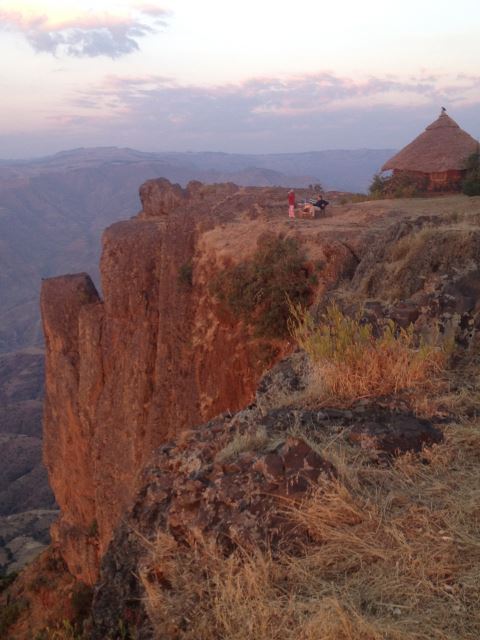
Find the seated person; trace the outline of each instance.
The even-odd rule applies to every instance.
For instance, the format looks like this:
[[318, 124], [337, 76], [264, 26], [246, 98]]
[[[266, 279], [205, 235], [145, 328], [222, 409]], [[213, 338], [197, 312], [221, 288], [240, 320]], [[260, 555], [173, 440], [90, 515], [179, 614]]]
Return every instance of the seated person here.
[[319, 208], [323, 212], [329, 203], [329, 202], [323, 199], [323, 195], [322, 194], [318, 194], [315, 202], [311, 203], [316, 207]]

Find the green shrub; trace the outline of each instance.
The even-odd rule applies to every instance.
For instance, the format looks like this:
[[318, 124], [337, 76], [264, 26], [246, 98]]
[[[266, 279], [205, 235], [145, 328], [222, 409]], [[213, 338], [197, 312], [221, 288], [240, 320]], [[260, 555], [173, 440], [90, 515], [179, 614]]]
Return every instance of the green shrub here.
[[22, 606], [18, 603], [9, 603], [0, 607], [0, 638], [7, 638], [6, 633], [11, 626], [17, 621], [22, 611]]
[[480, 152], [477, 152], [470, 155], [466, 162], [466, 167], [467, 171], [465, 180], [462, 184], [462, 189], [463, 193], [469, 196], [476, 196], [480, 195]]
[[385, 195], [385, 189], [387, 178], [377, 173], [373, 178], [369, 188], [369, 192], [372, 196], [377, 197], [381, 197]]
[[50, 580], [48, 576], [41, 573], [36, 573], [32, 580], [29, 584], [29, 589], [34, 592], [37, 592], [48, 587], [50, 584]]
[[98, 521], [95, 519], [93, 519], [89, 527], [87, 535], [90, 537], [97, 537], [98, 535]]
[[418, 197], [424, 194], [427, 190], [427, 178], [418, 178], [405, 173], [401, 173], [388, 176], [383, 176], [376, 173], [369, 188], [369, 193], [375, 198], [405, 198]]
[[37, 633], [34, 640], [86, 640], [86, 636], [82, 631], [78, 629], [68, 620], [63, 620], [63, 622], [58, 624], [53, 627], [47, 627]]
[[93, 591], [91, 587], [80, 582], [75, 588], [72, 594], [72, 607], [76, 621], [79, 622], [85, 619], [90, 613], [93, 595]]
[[308, 305], [316, 279], [310, 275], [305, 265], [307, 258], [296, 239], [268, 233], [260, 237], [258, 241], [256, 251], [252, 259], [226, 269], [218, 274], [211, 284], [211, 292], [217, 299], [223, 308], [253, 327], [257, 336], [272, 337], [283, 337], [289, 334], [287, 324], [289, 316], [288, 298], [295, 304]]
[[180, 266], [178, 274], [178, 281], [180, 285], [187, 288], [191, 288], [193, 284], [193, 265], [191, 261], [188, 261]]
[[18, 574], [14, 572], [4, 576], [0, 576], [0, 593], [1, 593], [5, 590], [13, 583], [16, 578]]

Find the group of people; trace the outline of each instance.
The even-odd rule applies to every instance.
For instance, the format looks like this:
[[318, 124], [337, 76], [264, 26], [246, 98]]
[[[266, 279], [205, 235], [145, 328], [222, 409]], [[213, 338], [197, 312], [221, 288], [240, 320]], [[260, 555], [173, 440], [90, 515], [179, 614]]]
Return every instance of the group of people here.
[[[302, 211], [309, 214], [312, 218], [316, 217], [317, 209], [320, 213], [324, 211], [329, 203], [329, 202], [324, 199], [322, 194], [318, 193], [315, 198], [311, 198], [308, 202], [305, 202], [302, 206]], [[289, 216], [290, 220], [295, 218], [295, 207], [296, 203], [294, 190], [290, 189], [288, 193]]]

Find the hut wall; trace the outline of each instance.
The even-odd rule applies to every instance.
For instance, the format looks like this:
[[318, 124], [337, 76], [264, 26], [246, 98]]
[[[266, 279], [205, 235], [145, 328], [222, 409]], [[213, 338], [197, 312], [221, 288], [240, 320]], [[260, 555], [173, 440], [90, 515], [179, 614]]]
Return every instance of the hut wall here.
[[393, 170], [393, 176], [407, 175], [423, 189], [426, 185], [426, 190], [430, 192], [456, 192], [461, 190], [461, 184], [465, 177], [467, 171], [459, 170], [451, 170], [440, 172], [427, 173], [414, 171]]
[[461, 184], [467, 172], [459, 170], [448, 170], [450, 171], [438, 172], [429, 174], [429, 184], [428, 191], [457, 191], [461, 190]]

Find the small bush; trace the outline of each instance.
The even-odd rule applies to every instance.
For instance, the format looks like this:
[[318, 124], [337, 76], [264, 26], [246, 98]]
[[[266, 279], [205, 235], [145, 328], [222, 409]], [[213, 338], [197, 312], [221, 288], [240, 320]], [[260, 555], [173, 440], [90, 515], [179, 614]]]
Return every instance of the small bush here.
[[13, 583], [16, 578], [18, 574], [14, 572], [4, 576], [0, 576], [0, 593], [1, 593], [5, 590]]
[[370, 195], [375, 198], [409, 198], [423, 196], [427, 190], [427, 179], [412, 176], [406, 173], [399, 173], [399, 174], [388, 176], [383, 176], [376, 173], [369, 188]]
[[76, 621], [79, 622], [83, 621], [90, 613], [93, 595], [93, 591], [91, 587], [80, 582], [75, 588], [72, 594], [72, 607]]
[[46, 575], [42, 573], [38, 572], [29, 584], [29, 589], [35, 593], [40, 591], [46, 588], [50, 585], [50, 578]]
[[193, 284], [193, 265], [191, 261], [190, 261], [181, 265], [179, 269], [178, 276], [178, 281], [180, 285], [187, 288], [191, 288]]
[[299, 244], [295, 239], [271, 234], [265, 234], [259, 238], [256, 251], [252, 259], [226, 269], [217, 276], [211, 286], [211, 292], [225, 309], [254, 328], [256, 336], [273, 337], [283, 337], [288, 335], [288, 321], [289, 315], [288, 298], [295, 304], [308, 305], [316, 279], [311, 276], [305, 266], [306, 257]]
[[0, 607], [0, 638], [7, 638], [6, 633], [11, 626], [17, 621], [22, 611], [22, 606], [18, 603], [9, 603]]
[[396, 326], [393, 321], [388, 321], [378, 337], [374, 336], [372, 326], [361, 322], [360, 317], [349, 318], [334, 303], [326, 311], [318, 325], [313, 320], [310, 314], [299, 306], [291, 305], [292, 319], [290, 323], [291, 332], [298, 344], [309, 355], [312, 365], [312, 383], [320, 399], [349, 404], [361, 399], [393, 395], [408, 392], [434, 391], [440, 385], [440, 375], [445, 368], [448, 355], [447, 345], [427, 344], [415, 336], [412, 327], [406, 330]]
[[466, 162], [466, 166], [467, 172], [466, 177], [462, 185], [462, 189], [463, 193], [469, 196], [476, 196], [480, 195], [480, 152], [477, 151], [468, 158]]
[[98, 521], [95, 519], [93, 519], [88, 529], [87, 535], [94, 538], [98, 536]]
[[47, 627], [37, 633], [34, 640], [86, 640], [86, 635], [75, 627], [70, 621], [66, 620], [54, 627]]
[[369, 187], [369, 192], [372, 196], [377, 197], [381, 197], [385, 195], [385, 189], [387, 181], [387, 178], [379, 173], [375, 174]]

